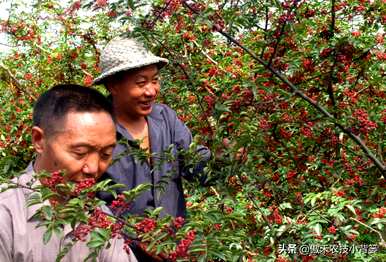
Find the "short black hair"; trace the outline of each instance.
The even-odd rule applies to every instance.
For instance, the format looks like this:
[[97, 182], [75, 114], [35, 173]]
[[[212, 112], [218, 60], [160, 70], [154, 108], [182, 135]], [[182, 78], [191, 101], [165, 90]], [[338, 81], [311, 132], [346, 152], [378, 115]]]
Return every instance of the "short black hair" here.
[[61, 84], [53, 87], [42, 94], [37, 100], [33, 109], [33, 125], [42, 128], [48, 136], [53, 134], [58, 126], [60, 126], [61, 122], [69, 112], [106, 112], [112, 117], [113, 121], [115, 120], [112, 106], [108, 99], [98, 91], [94, 89], [74, 84]]

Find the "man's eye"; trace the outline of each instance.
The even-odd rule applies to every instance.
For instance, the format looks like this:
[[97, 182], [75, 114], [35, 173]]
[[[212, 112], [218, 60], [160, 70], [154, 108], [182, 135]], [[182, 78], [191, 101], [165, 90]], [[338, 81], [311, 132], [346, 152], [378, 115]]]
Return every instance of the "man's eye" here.
[[81, 158], [85, 157], [87, 154], [87, 152], [73, 152], [76, 157]]
[[112, 157], [112, 153], [102, 153], [101, 158], [105, 160], [108, 160]]
[[146, 81], [139, 81], [141, 82], [136, 82], [137, 85], [142, 87], [143, 86], [146, 84]]

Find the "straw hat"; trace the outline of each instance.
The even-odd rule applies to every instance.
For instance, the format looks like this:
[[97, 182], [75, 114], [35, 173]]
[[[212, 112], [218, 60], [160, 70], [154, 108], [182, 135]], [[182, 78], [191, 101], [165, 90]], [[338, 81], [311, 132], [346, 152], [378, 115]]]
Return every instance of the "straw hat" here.
[[144, 47], [142, 43], [135, 39], [117, 38], [110, 41], [103, 50], [101, 54], [100, 61], [100, 66], [102, 73], [98, 77], [94, 79], [94, 84], [102, 84], [106, 77], [113, 75], [119, 72], [142, 67], [153, 64], [158, 64], [160, 68], [164, 66], [168, 63], [167, 59], [156, 56]]

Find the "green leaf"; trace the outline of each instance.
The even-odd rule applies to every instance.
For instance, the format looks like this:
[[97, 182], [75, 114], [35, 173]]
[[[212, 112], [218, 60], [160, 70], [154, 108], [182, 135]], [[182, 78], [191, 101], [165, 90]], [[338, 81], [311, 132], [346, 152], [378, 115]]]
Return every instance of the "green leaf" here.
[[99, 248], [103, 246], [104, 246], [104, 244], [105, 242], [100, 239], [94, 239], [96, 240], [89, 241], [87, 244], [88, 247], [91, 248]]
[[52, 236], [53, 231], [51, 227], [49, 227], [45, 232], [43, 235], [43, 243], [46, 244], [48, 243]]
[[291, 203], [287, 202], [285, 203], [281, 203], [279, 207], [280, 207], [281, 210], [288, 209], [292, 209], [292, 207]]
[[315, 232], [317, 235], [321, 235], [322, 231], [322, 227], [321, 224], [317, 223], [319, 224], [316, 224], [313, 228]]
[[355, 208], [351, 205], [346, 205], [347, 208], [356, 216]]
[[374, 218], [370, 223], [370, 225], [382, 224], [386, 224], [386, 218]]
[[148, 245], [148, 249], [151, 250], [154, 246], [155, 245], [161, 240], [168, 236], [170, 234], [166, 233], [163, 233], [152, 239], [151, 243]]
[[136, 197], [143, 192], [151, 189], [152, 187], [152, 185], [148, 183], [144, 184], [141, 184], [136, 187], [133, 189], [129, 191], [125, 191], [122, 193], [126, 196], [126, 200], [128, 201], [131, 201]]
[[42, 196], [40, 192], [35, 192], [31, 193], [27, 201], [27, 206], [31, 206], [37, 204], [39, 204], [43, 202]]
[[44, 215], [45, 215], [45, 219], [50, 220], [52, 219], [52, 207], [50, 206], [43, 206], [41, 209]]
[[158, 207], [152, 210], [149, 210], [149, 216], [153, 218], [154, 218], [158, 217], [160, 213], [163, 209], [163, 207]]
[[97, 228], [97, 229], [92, 232], [94, 232], [104, 241], [108, 240], [110, 236], [110, 230], [102, 228]]
[[214, 250], [208, 250], [208, 256], [212, 258], [221, 259], [225, 261], [226, 261], [226, 257], [221, 253], [218, 252]]

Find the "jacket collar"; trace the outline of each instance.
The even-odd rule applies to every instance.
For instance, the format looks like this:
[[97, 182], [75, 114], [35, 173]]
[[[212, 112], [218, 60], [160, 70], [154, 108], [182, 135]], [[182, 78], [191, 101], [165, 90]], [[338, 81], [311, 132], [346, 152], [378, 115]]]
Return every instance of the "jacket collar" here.
[[[151, 113], [147, 116], [147, 119], [149, 127], [150, 139], [152, 140], [156, 134], [155, 135], [154, 129], [158, 127], [159, 127], [159, 122], [163, 121], [162, 112], [164, 110], [163, 107], [158, 105], [159, 104], [153, 104], [152, 109]], [[117, 132], [117, 139], [119, 140], [123, 137], [130, 141], [134, 141], [133, 137], [129, 133], [124, 126], [117, 122], [116, 124]]]

